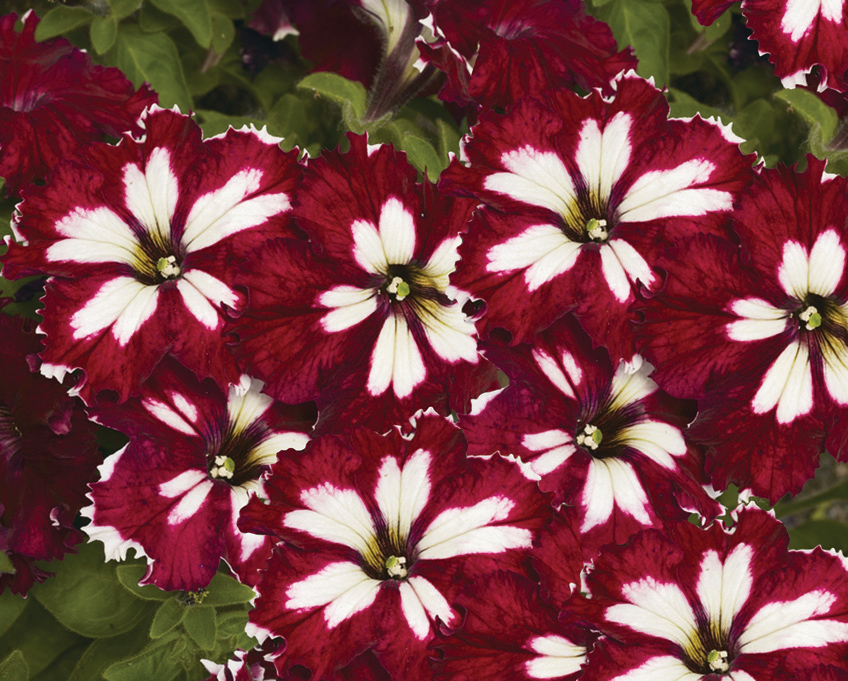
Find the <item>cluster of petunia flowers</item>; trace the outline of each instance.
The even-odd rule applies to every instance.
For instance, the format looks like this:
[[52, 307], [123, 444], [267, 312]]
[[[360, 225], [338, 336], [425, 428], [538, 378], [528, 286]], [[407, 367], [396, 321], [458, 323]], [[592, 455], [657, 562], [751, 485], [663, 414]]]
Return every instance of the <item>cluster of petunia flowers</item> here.
[[[848, 679], [848, 574], [843, 556], [823, 550], [789, 551], [786, 530], [772, 515], [751, 504], [726, 512], [715, 499], [730, 483], [773, 503], [811, 478], [822, 450], [846, 459], [845, 410], [848, 405], [848, 182], [810, 156], [806, 170], [755, 167], [729, 130], [710, 120], [671, 120], [662, 92], [630, 70], [581, 96], [561, 87], [524, 96], [500, 113], [485, 108], [438, 185], [423, 181], [401, 152], [349, 134], [349, 148], [302, 160], [266, 132], [247, 127], [206, 139], [189, 116], [151, 105], [115, 145], [96, 141], [53, 166], [45, 182], [22, 189], [1, 271], [6, 278], [46, 277], [39, 327], [0, 316], [4, 371], [16, 373], [0, 387], [1, 547], [15, 566], [0, 583], [20, 593], [43, 577], [33, 560], [58, 557], [79, 539], [72, 520], [81, 511], [88, 539], [102, 542], [107, 559], [147, 558], [144, 583], [191, 592], [206, 587], [222, 562], [257, 593], [247, 630], [260, 644], [208, 669], [215, 679], [533, 679], [643, 681]], [[99, 462], [90, 421], [123, 432], [129, 444]]]

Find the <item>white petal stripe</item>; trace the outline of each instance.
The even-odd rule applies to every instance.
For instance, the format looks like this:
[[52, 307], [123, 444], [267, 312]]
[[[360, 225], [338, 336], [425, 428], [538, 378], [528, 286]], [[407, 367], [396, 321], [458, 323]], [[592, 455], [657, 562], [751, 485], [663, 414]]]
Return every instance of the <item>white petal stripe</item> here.
[[550, 224], [533, 225], [519, 235], [491, 248], [487, 254], [488, 262], [486, 268], [488, 272], [501, 272], [529, 268], [525, 274], [525, 280], [530, 291], [536, 290], [543, 284], [560, 274], [571, 269], [576, 261], [582, 244], [570, 241], [558, 226]]
[[758, 414], [766, 413], [777, 406], [776, 418], [779, 423], [784, 424], [810, 412], [813, 406], [813, 389], [808, 347], [803, 343], [794, 340], [781, 353], [766, 372], [762, 383], [751, 404], [754, 412]]
[[791, 601], [771, 602], [761, 608], [751, 619], [746, 628], [739, 637], [738, 642], [743, 653], [766, 653], [788, 648], [818, 648], [833, 643], [848, 641], [848, 623], [818, 618], [829, 613], [836, 599], [835, 595], [823, 590], [815, 590]]
[[602, 244], [599, 249], [603, 275], [610, 290], [618, 302], [623, 303], [629, 299], [632, 293], [630, 283], [628, 280], [627, 273], [609, 244]]
[[391, 383], [395, 396], [402, 399], [410, 395], [415, 387], [426, 378], [426, 370], [418, 346], [408, 327], [406, 320], [402, 315], [390, 314], [385, 320], [371, 356], [371, 368], [366, 386], [371, 395], [376, 396], [383, 394]]
[[166, 521], [170, 525], [177, 525], [182, 523], [194, 516], [200, 509], [206, 500], [214, 484], [211, 480], [205, 479], [205, 474], [202, 480], [189, 490], [171, 510]]
[[684, 163], [672, 169], [645, 173], [636, 180], [619, 206], [620, 222], [641, 222], [667, 217], [704, 215], [710, 212], [728, 210], [732, 207], [733, 196], [728, 192], [707, 188], [694, 188], [692, 186], [707, 183], [715, 167], [714, 164], [704, 159], [695, 159]]
[[809, 277], [808, 288], [809, 292], [825, 297], [833, 294], [843, 276], [845, 265], [846, 253], [838, 235], [835, 230], [829, 229], [819, 235], [810, 253], [809, 260]]
[[408, 537], [413, 523], [419, 516], [429, 499], [430, 491], [430, 467], [433, 459], [429, 452], [419, 449], [408, 460], [401, 471], [395, 457], [386, 457], [380, 467], [378, 482], [375, 492], [375, 499], [390, 531], [402, 542]]
[[357, 220], [350, 226], [354, 243], [354, 258], [363, 270], [370, 273], [386, 275], [388, 268], [388, 263], [380, 235], [372, 223], [362, 220]]
[[651, 525], [651, 520], [647, 509], [648, 503], [647, 496], [635, 471], [629, 463], [615, 458], [593, 459], [590, 463], [581, 501], [586, 508], [581, 532], [587, 531], [593, 527], [607, 522], [612, 514], [613, 504], [619, 507], [621, 511], [630, 515], [643, 525]]
[[785, 13], [781, 21], [781, 31], [789, 36], [791, 41], [797, 43], [805, 36], [812, 27], [813, 23], [820, 14], [823, 18], [838, 24], [842, 22], [843, 6], [843, 0], [788, 0]]
[[291, 204], [288, 195], [284, 193], [261, 193], [249, 199], [245, 197], [258, 191], [261, 185], [262, 171], [253, 167], [241, 170], [228, 180], [225, 185], [199, 197], [191, 208], [181, 240], [187, 252], [195, 252], [213, 245], [239, 232], [259, 226], [272, 217], [291, 209]]
[[587, 655], [586, 648], [572, 643], [563, 637], [556, 635], [549, 635], [545, 636], [537, 636], [529, 641], [524, 645], [540, 655], [528, 661], [525, 664], [525, 672], [532, 678], [542, 679], [557, 678], [575, 673], [579, 670]]
[[175, 411], [168, 404], [152, 399], [146, 398], [141, 401], [142, 406], [155, 417], [170, 427], [177, 431], [190, 436], [199, 436], [198, 431], [189, 423], [185, 420], [184, 416]]
[[463, 555], [485, 553], [500, 553], [513, 548], [526, 548], [532, 546], [532, 533], [528, 530], [511, 526], [490, 526], [491, 523], [507, 518], [514, 505], [512, 501], [504, 497], [490, 497], [470, 507], [451, 508], [439, 514], [426, 529], [417, 545], [420, 559], [442, 559]]
[[685, 665], [681, 659], [671, 656], [658, 656], [650, 659], [641, 666], [615, 678], [610, 681], [701, 681], [705, 677], [701, 674], [690, 671]]
[[576, 200], [576, 192], [570, 174], [557, 154], [550, 152], [543, 152], [528, 146], [504, 153], [500, 161], [509, 172], [494, 173], [485, 179], [484, 185], [487, 190], [503, 194], [520, 202], [549, 209], [560, 215], [568, 214], [571, 204]]
[[119, 262], [130, 265], [135, 264], [139, 246], [134, 234], [118, 215], [109, 209], [103, 207], [92, 209], [78, 208], [60, 220], [55, 226], [58, 232], [68, 237], [51, 245], [46, 252], [47, 259], [51, 261], [67, 261], [85, 263]]
[[427, 579], [417, 576], [413, 576], [399, 586], [403, 614], [414, 634], [420, 640], [426, 639], [430, 633], [430, 620], [438, 617], [446, 624], [450, 624], [454, 616], [449, 604], [441, 593]]
[[602, 133], [596, 120], [592, 119], [584, 121], [580, 134], [575, 160], [586, 181], [589, 188], [601, 202], [608, 200], [614, 186], [628, 166], [631, 154], [630, 133], [632, 125], [632, 119], [630, 115], [620, 111], [607, 123]]
[[697, 584], [697, 593], [705, 609], [710, 622], [718, 625], [722, 632], [729, 632], [734, 618], [741, 610], [747, 601], [753, 586], [753, 575], [751, 569], [753, 554], [751, 547], [746, 544], [738, 544], [723, 562], [716, 551], [710, 550], [702, 558], [700, 572]]
[[786, 293], [800, 301], [804, 299], [809, 291], [809, 263], [806, 249], [799, 243], [795, 241], [788, 241], [783, 245], [782, 260], [778, 270], [779, 282]]
[[[567, 397], [574, 399], [576, 396], [572, 384], [578, 385], [582, 377], [582, 371], [575, 364], [573, 368], [577, 371], [569, 371], [570, 380], [551, 356], [542, 350], [537, 348], [532, 350], [532, 355], [537, 365], [554, 386]], [[573, 362], [571, 356], [564, 352], [563, 359], [565, 360], [566, 356]]]
[[416, 235], [414, 219], [412, 215], [402, 202], [395, 198], [389, 198], [382, 207], [379, 224], [381, 241], [386, 260], [389, 265], [408, 264], [413, 257], [416, 243]]
[[361, 289], [350, 286], [338, 286], [322, 294], [318, 300], [319, 305], [332, 309], [321, 319], [322, 328], [329, 333], [339, 332], [352, 327], [368, 318], [377, 308], [377, 300], [373, 289]]
[[218, 279], [201, 270], [187, 270], [177, 282], [177, 287], [188, 310], [203, 326], [212, 331], [220, 327], [221, 321], [221, 316], [218, 310], [223, 303], [231, 307], [236, 307], [238, 300], [236, 293]]
[[370, 513], [359, 495], [352, 489], [338, 489], [329, 483], [301, 492], [301, 500], [309, 510], [299, 510], [290, 512], [285, 515], [283, 521], [284, 526], [305, 532], [319, 539], [344, 545], [354, 549], [364, 556], [369, 553], [372, 540], [376, 533]]
[[358, 565], [348, 562], [337, 562], [328, 565], [320, 571], [290, 586], [286, 592], [287, 600], [284, 606], [291, 610], [298, 610], [326, 606], [323, 614], [328, 629], [332, 629], [353, 615], [369, 607], [374, 601], [383, 582], [369, 578]]
[[111, 326], [113, 335], [121, 347], [126, 345], [132, 337], [156, 311], [159, 291], [159, 286], [147, 286], [130, 277], [117, 277], [104, 283], [92, 299], [73, 315], [70, 322], [74, 339], [87, 338]]
[[840, 340], [833, 343], [821, 343], [820, 347], [822, 354], [825, 385], [828, 392], [834, 401], [842, 405], [848, 404], [848, 349]]
[[774, 307], [765, 300], [757, 298], [736, 299], [730, 306], [731, 312], [743, 318], [727, 324], [726, 329], [728, 336], [731, 340], [744, 342], [765, 339], [781, 333], [786, 329], [788, 315], [786, 311]]
[[419, 318], [422, 323], [428, 341], [433, 350], [444, 360], [450, 363], [455, 363], [462, 360], [474, 364], [478, 362], [477, 342], [474, 336], [476, 330], [473, 322], [466, 318], [459, 303], [449, 306], [434, 306], [428, 309], [429, 314], [423, 314]]
[[162, 242], [168, 243], [170, 236], [170, 228], [179, 195], [179, 186], [178, 181], [171, 167], [171, 158], [169, 150], [164, 147], [157, 147], [151, 152], [143, 171], [135, 164], [127, 164], [124, 168], [123, 180], [125, 188], [125, 201], [130, 213], [137, 217], [150, 234], [156, 234]]
[[670, 424], [658, 421], [649, 420], [627, 426], [619, 431], [619, 439], [627, 446], [632, 447], [668, 470], [676, 470], [677, 466], [672, 457], [684, 455], [687, 450], [686, 443], [680, 430]]
[[694, 613], [685, 595], [677, 585], [672, 583], [660, 583], [648, 576], [647, 578], [625, 585], [622, 590], [629, 603], [617, 604], [606, 609], [605, 620], [628, 627], [634, 631], [671, 641], [685, 649], [691, 638], [697, 635], [698, 628]]

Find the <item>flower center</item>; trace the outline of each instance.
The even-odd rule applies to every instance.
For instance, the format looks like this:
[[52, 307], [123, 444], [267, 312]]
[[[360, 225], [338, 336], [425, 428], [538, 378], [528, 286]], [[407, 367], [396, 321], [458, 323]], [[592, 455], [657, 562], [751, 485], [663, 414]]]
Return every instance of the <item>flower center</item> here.
[[603, 242], [607, 241], [609, 234], [606, 228], [607, 226], [607, 220], [603, 219], [590, 218], [586, 224], [586, 233], [591, 240], [597, 242]]
[[712, 674], [725, 674], [730, 670], [734, 656], [730, 642], [726, 633], [722, 631], [716, 623], [710, 622], [701, 626], [697, 632], [693, 632], [688, 644], [685, 648], [685, 664], [689, 669], [697, 674], [707, 675]]
[[401, 580], [406, 578], [408, 574], [407, 559], [403, 556], [390, 555], [385, 562], [386, 573], [390, 579]]
[[177, 262], [176, 256], [171, 255], [166, 257], [160, 257], [156, 264], [157, 271], [160, 277], [165, 280], [176, 278], [181, 274], [181, 269]]
[[597, 426], [590, 424], [586, 424], [583, 429], [575, 436], [575, 443], [592, 451], [596, 451], [600, 446], [603, 439], [603, 433]]
[[265, 438], [265, 427], [257, 424], [253, 424], [239, 433], [228, 432], [217, 442], [213, 441], [210, 445], [207, 454], [207, 472], [211, 479], [224, 482], [235, 487], [243, 486], [259, 477], [262, 467], [266, 462], [256, 455], [256, 450]]
[[395, 301], [399, 302], [404, 300], [409, 295], [411, 290], [409, 284], [400, 277], [395, 275], [386, 286], [385, 291], [392, 296]]
[[711, 671], [722, 673], [727, 672], [730, 667], [728, 660], [728, 652], [724, 650], [720, 650], [712, 649], [707, 656], [707, 662]]

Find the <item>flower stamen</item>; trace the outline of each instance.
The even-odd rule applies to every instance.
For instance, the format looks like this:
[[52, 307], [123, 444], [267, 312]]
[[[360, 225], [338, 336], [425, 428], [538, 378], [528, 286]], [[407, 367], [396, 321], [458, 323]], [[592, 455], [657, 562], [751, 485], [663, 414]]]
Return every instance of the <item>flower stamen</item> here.
[[727, 672], [730, 666], [728, 660], [728, 653], [723, 650], [718, 650], [712, 649], [707, 656], [707, 661], [711, 671], [720, 673]]
[[394, 296], [398, 302], [403, 301], [410, 293], [410, 285], [399, 276], [394, 276], [386, 287], [386, 292]]
[[598, 427], [590, 424], [586, 424], [582, 432], [576, 435], [575, 440], [578, 445], [583, 446], [593, 451], [598, 449], [603, 439], [603, 433]]
[[214, 466], [210, 469], [209, 473], [212, 478], [219, 478], [230, 479], [233, 477], [235, 469], [235, 462], [232, 458], [222, 455], [218, 455], [214, 460]]
[[408, 574], [407, 561], [406, 557], [390, 555], [386, 560], [385, 565], [387, 574], [390, 578], [398, 580], [405, 579]]
[[607, 228], [607, 220], [591, 218], [586, 222], [586, 232], [592, 241], [604, 242], [608, 239], [609, 235]]
[[181, 273], [181, 269], [177, 262], [175, 255], [169, 255], [171, 256], [158, 258], [156, 265], [157, 271], [162, 278], [166, 280], [178, 277]]
[[798, 315], [800, 320], [805, 323], [805, 329], [809, 331], [820, 327], [822, 323], [822, 318], [816, 307], [810, 305]]

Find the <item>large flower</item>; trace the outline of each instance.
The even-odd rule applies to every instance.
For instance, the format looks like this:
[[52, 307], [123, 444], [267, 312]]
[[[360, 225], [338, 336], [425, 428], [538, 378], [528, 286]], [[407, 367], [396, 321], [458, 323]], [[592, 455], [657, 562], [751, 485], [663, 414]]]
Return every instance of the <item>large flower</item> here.
[[540, 479], [541, 490], [555, 492], [555, 502], [577, 507], [581, 540], [588, 561], [609, 541], [623, 543], [634, 533], [646, 527], [657, 527], [669, 519], [685, 519], [692, 510], [711, 517], [720, 510], [703, 489], [703, 457], [687, 440], [684, 434], [695, 413], [695, 403], [676, 400], [663, 393], [649, 376], [652, 367], [644, 363], [612, 365], [604, 349], [592, 349], [589, 339], [572, 319], [560, 319], [529, 346], [509, 347], [486, 343], [483, 353], [510, 377], [510, 385], [489, 400], [477, 412], [460, 418], [472, 455], [511, 454], [528, 463]]
[[607, 101], [597, 92], [582, 98], [565, 89], [548, 94], [544, 104], [534, 99], [523, 100], [504, 116], [483, 116], [466, 147], [469, 167], [456, 162], [444, 172], [439, 186], [476, 196], [497, 210], [485, 209], [471, 226], [460, 250], [461, 260], [452, 283], [489, 303], [487, 315], [480, 321], [485, 332], [500, 326], [513, 334], [513, 342], [526, 341], [572, 308], [594, 341], [607, 347], [614, 361], [634, 355], [627, 314], [636, 281], [651, 288], [659, 281], [652, 264], [667, 242], [684, 233], [718, 230], [717, 224], [731, 207], [736, 193], [750, 181], [747, 163], [729, 133], [718, 125], [698, 119], [668, 121], [666, 100], [650, 83], [631, 74], [618, 80], [615, 98]]
[[673, 395], [701, 399], [701, 413], [692, 434], [714, 448], [713, 479], [718, 487], [732, 481], [774, 501], [787, 492], [795, 493], [814, 472], [823, 448], [840, 458], [848, 454], [848, 429], [842, 426], [848, 405], [848, 275], [846, 265], [848, 211], [844, 199], [848, 184], [844, 178], [824, 176], [824, 163], [809, 156], [807, 170], [801, 174], [787, 168], [764, 170], [733, 215], [733, 226], [742, 241], [741, 256], [732, 245], [705, 239], [682, 243], [663, 263], [669, 274], [663, 290], [639, 306], [646, 320], [636, 328], [641, 348], [657, 367], [656, 380]]
[[848, 576], [843, 559], [818, 548], [811, 552], [787, 551], [788, 537], [782, 525], [764, 511], [747, 509], [740, 512], [737, 525], [730, 531], [718, 523], [705, 531], [685, 521], [669, 527], [668, 534], [648, 529], [625, 547], [605, 548], [586, 581], [591, 598], [585, 602], [585, 612], [606, 637], [600, 640], [589, 657], [585, 678], [595, 681], [651, 681], [657, 679], [751, 681], [775, 681], [818, 678], [810, 674], [818, 664], [830, 664], [848, 670]]
[[156, 102], [156, 96], [146, 84], [137, 92], [118, 69], [93, 65], [91, 57], [60, 37], [37, 44], [34, 35], [39, 19], [32, 11], [24, 15], [22, 33], [14, 31], [18, 15], [12, 14], [0, 18], [0, 176], [4, 177], [7, 194], [15, 195], [36, 179], [43, 179], [60, 160], [67, 159], [88, 143], [108, 136], [117, 137], [124, 131], [141, 132], [137, 119], [145, 107]]
[[303, 664], [321, 679], [371, 646], [393, 678], [430, 679], [426, 646], [433, 639], [435, 623], [458, 624], [459, 618], [451, 603], [464, 582], [504, 568], [526, 573], [522, 561], [540, 527], [551, 517], [550, 501], [508, 461], [465, 459], [465, 442], [457, 428], [441, 417], [427, 413], [417, 419], [415, 434], [405, 438], [397, 428], [384, 437], [364, 428], [352, 432], [345, 440], [329, 435], [315, 440], [300, 458], [275, 464], [267, 485], [268, 505], [252, 501], [243, 512], [241, 526], [272, 533], [288, 542], [277, 548], [257, 589], [260, 595], [251, 614], [252, 632], [260, 637], [283, 636], [287, 640], [286, 659], [278, 666], [283, 674], [290, 665]]
[[298, 224], [312, 237], [312, 250], [302, 242], [277, 240], [255, 255], [238, 279], [249, 291], [251, 302], [235, 326], [240, 342], [235, 349], [243, 370], [266, 381], [269, 392], [287, 403], [316, 399], [321, 413], [320, 428], [340, 430], [344, 425], [361, 424], [382, 431], [407, 420], [417, 409], [435, 406], [441, 413], [467, 408], [469, 400], [487, 387], [492, 375], [490, 366], [478, 356], [473, 324], [462, 311], [468, 296], [448, 286], [457, 257], [459, 237], [475, 202], [442, 197], [430, 183], [419, 184], [404, 155], [384, 146], [368, 154], [364, 137], [351, 137], [351, 150], [346, 154], [326, 154], [308, 165], [295, 212]]
[[93, 504], [82, 511], [93, 522], [84, 528], [91, 539], [104, 542], [106, 558], [123, 560], [129, 547], [148, 557], [149, 567], [143, 581], [167, 590], [195, 590], [208, 586], [223, 556], [245, 583], [255, 584], [273, 546], [268, 538], [242, 534], [236, 524], [239, 512], [253, 494], [262, 493], [264, 472], [283, 450], [303, 450], [308, 440], [307, 433], [315, 417], [314, 406], [286, 406], [261, 393], [261, 383], [247, 378], [226, 395], [209, 379], [200, 384], [191, 372], [167, 357], [145, 384], [140, 396], [118, 406], [100, 406], [92, 412], [99, 422], [129, 435], [130, 443], [102, 463], [100, 481], [92, 486], [89, 496]]
[[80, 508], [86, 503], [85, 492], [101, 458], [97, 450], [93, 425], [89, 422], [81, 401], [67, 395], [67, 388], [38, 374], [37, 354], [41, 347], [32, 324], [0, 313], [0, 365], [3, 369], [0, 384], [0, 550], [12, 564], [0, 571], [0, 593], [8, 586], [13, 592], [25, 594], [35, 581], [43, 580], [47, 574], [35, 566], [35, 561], [60, 558], [84, 537], [72, 525]]
[[12, 244], [4, 259], [4, 277], [16, 277], [37, 272], [55, 275], [48, 285], [41, 329], [46, 334], [42, 373], [60, 375], [80, 367], [85, 374], [76, 389], [90, 403], [102, 389], [115, 390], [124, 401], [168, 352], [201, 376], [213, 376], [224, 389], [240, 375], [221, 338], [223, 306], [238, 307], [243, 299], [233, 288], [233, 259], [259, 245], [271, 230], [284, 234], [291, 193], [299, 177], [295, 154], [280, 151], [277, 139], [255, 130], [232, 131], [204, 142], [198, 125], [176, 112], [154, 108], [144, 119], [146, 133], [140, 141], [127, 135], [118, 146], [92, 145], [74, 162], [63, 163], [55, 170], [47, 187], [33, 189], [19, 208], [21, 214], [13, 228], [20, 244]]

